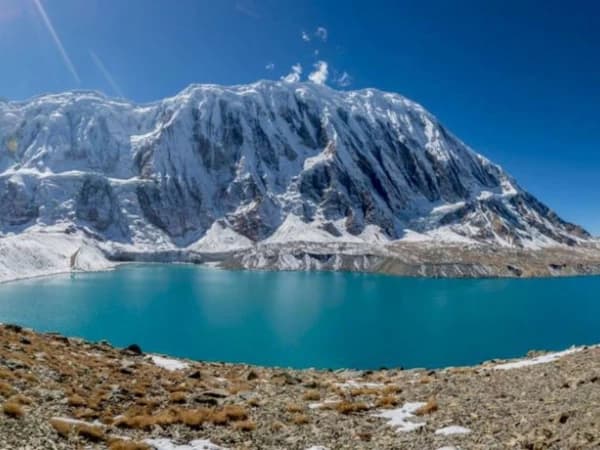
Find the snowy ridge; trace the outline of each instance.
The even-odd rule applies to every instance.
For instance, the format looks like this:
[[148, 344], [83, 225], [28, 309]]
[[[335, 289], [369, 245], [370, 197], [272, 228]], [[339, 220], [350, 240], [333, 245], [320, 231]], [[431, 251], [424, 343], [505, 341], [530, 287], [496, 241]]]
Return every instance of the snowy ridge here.
[[193, 85], [171, 98], [145, 105], [110, 99], [96, 92], [71, 92], [37, 97], [29, 101], [0, 103], [0, 237], [53, 227], [73, 227], [108, 248], [160, 250], [172, 249], [216, 253], [247, 249], [259, 243], [283, 244], [293, 242], [381, 244], [401, 240], [482, 244], [530, 248], [579, 244], [591, 238], [582, 228], [566, 222], [525, 191], [499, 167], [472, 151], [419, 105], [399, 95], [368, 89], [346, 93], [315, 84], [262, 81], [241, 86]]
[[32, 232], [0, 239], [0, 283], [17, 279], [30, 278], [79, 271], [94, 271], [111, 269], [115, 265], [108, 261], [100, 250], [95, 246], [94, 242], [77, 234], [69, 235], [50, 230], [46, 232]]

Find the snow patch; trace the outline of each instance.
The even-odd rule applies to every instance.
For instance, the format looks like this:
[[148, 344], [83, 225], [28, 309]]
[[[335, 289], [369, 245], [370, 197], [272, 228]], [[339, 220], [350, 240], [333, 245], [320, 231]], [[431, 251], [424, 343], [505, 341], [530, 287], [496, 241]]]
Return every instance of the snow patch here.
[[149, 357], [153, 363], [157, 366], [167, 370], [172, 371], [183, 370], [189, 367], [189, 364], [178, 360], [164, 357], [156, 355], [150, 355]]
[[419, 402], [409, 402], [404, 404], [401, 408], [383, 411], [372, 415], [375, 417], [383, 418], [388, 420], [388, 425], [394, 427], [399, 432], [408, 432], [413, 431], [422, 427], [427, 423], [425, 422], [415, 422], [410, 420], [416, 417], [414, 414], [419, 408], [423, 407], [427, 403]]
[[359, 388], [375, 389], [383, 387], [384, 385], [380, 383], [364, 382], [358, 382], [354, 380], [349, 380], [343, 383], [336, 383], [336, 387], [337, 386], [343, 389], [361, 389]]
[[101, 422], [97, 421], [97, 420], [93, 422], [88, 422], [80, 420], [67, 417], [52, 417], [51, 420], [54, 420], [62, 422], [73, 425], [90, 426], [104, 426]]
[[583, 350], [583, 347], [575, 347], [559, 352], [549, 353], [533, 358], [520, 360], [512, 362], [506, 363], [501, 364], [493, 366], [493, 369], [498, 370], [508, 370], [532, 366], [540, 364], [548, 363], [553, 362], [563, 357]]
[[180, 445], [173, 442], [172, 440], [163, 438], [157, 439], [146, 439], [144, 442], [152, 446], [156, 450], [228, 450], [225, 448], [214, 444], [209, 440], [193, 440], [188, 444], [184, 444]]
[[280, 226], [264, 243], [278, 243], [301, 242], [331, 242], [335, 240], [335, 237], [323, 230], [316, 228], [310, 224], [303, 222], [300, 217], [293, 214], [289, 214]]
[[243, 249], [251, 247], [253, 244], [251, 240], [240, 234], [216, 220], [203, 237], [198, 241], [190, 246], [189, 249], [193, 251], [212, 252], [225, 252]]
[[452, 425], [453, 426], [449, 426], [441, 428], [435, 431], [436, 436], [437, 435], [448, 435], [463, 434], [467, 434], [471, 432], [472, 431], [468, 428], [460, 426]]
[[116, 266], [106, 259], [101, 251], [90, 241], [77, 234], [70, 235], [57, 232], [39, 232], [35, 231], [0, 238], [0, 282], [58, 274], [81, 270], [85, 271], [106, 270]]
[[329, 407], [338, 403], [339, 403], [339, 400], [335, 399], [327, 399], [321, 402], [311, 403], [308, 405], [310, 410], [311, 409], [320, 409]]

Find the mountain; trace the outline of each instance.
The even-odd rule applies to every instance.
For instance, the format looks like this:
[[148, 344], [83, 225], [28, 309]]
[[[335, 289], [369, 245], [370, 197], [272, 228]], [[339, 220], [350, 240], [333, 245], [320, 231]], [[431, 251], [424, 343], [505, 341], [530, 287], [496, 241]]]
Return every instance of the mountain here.
[[193, 85], [172, 98], [140, 105], [87, 91], [41, 96], [25, 102], [0, 102], [0, 233], [6, 235], [48, 229], [62, 229], [70, 233], [82, 233], [109, 249], [216, 252], [249, 248], [258, 243], [278, 245], [296, 242], [386, 245], [390, 242], [464, 243], [512, 248], [542, 248], [560, 245], [577, 246], [591, 239], [586, 230], [565, 221], [521, 187], [505, 171], [465, 145], [419, 105], [399, 95], [376, 90], [338, 91], [317, 84], [263, 81], [241, 86]]

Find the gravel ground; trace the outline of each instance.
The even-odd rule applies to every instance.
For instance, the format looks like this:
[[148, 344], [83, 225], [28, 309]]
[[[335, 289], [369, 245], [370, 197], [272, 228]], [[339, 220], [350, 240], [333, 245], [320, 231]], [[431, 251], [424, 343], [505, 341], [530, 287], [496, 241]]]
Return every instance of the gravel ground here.
[[[203, 438], [219, 446], [232, 449], [307, 449], [315, 445], [331, 449], [568, 449], [600, 449], [600, 347], [590, 347], [522, 362], [504, 368], [498, 360], [474, 367], [450, 368], [438, 371], [419, 370], [339, 371], [295, 370], [187, 361], [157, 360], [141, 353], [139, 348], [117, 349], [105, 343], [90, 343], [53, 334], [42, 334], [12, 326], [0, 326], [0, 449], [101, 449], [124, 450], [153, 449], [149, 439], [167, 438], [181, 445]], [[395, 423], [379, 416], [395, 416]], [[444, 429], [462, 434], [443, 434]]]

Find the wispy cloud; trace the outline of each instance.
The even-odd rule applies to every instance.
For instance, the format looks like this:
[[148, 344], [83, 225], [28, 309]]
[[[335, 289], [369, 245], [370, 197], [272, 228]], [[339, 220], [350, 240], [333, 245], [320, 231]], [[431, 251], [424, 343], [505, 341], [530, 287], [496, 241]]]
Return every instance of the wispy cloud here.
[[33, 0], [35, 6], [42, 19], [63, 59], [66, 66], [78, 84], [82, 81], [80, 78], [56, 31], [42, 4], [39, 0]]
[[265, 69], [270, 71], [275, 69], [275, 64], [271, 62], [269, 63], [265, 66]]
[[324, 27], [321, 26], [316, 29], [315, 33], [314, 33], [316, 37], [322, 40], [323, 42], [327, 41], [328, 35], [328, 30]]
[[254, 19], [260, 19], [261, 15], [257, 11], [253, 2], [245, 0], [247, 1], [238, 0], [235, 4], [235, 10], [240, 13]]
[[285, 82], [292, 83], [299, 82], [302, 72], [302, 67], [300, 63], [296, 63], [298, 64], [293, 65], [289, 74], [284, 77], [280, 78]]
[[353, 80], [351, 76], [345, 71], [344, 71], [335, 79], [335, 83], [339, 86], [342, 87], [346, 87], [350, 86]]
[[308, 77], [309, 80], [316, 84], [323, 85], [327, 81], [328, 75], [328, 66], [327, 62], [323, 61], [319, 61], [314, 64], [315, 71], [311, 72]]
[[91, 50], [89, 50], [90, 56], [93, 62], [104, 77], [115, 93], [120, 97], [124, 98], [125, 96], [122, 90], [112, 75], [106, 67], [102, 60], [98, 57], [96, 53]]
[[312, 35], [308, 33], [305, 31], [301, 31], [301, 36], [302, 40], [306, 42], [310, 42], [314, 38], [313, 37], [324, 42], [326, 42], [328, 38], [328, 29], [322, 26], [320, 26], [316, 28], [316, 29], [312, 34]]

